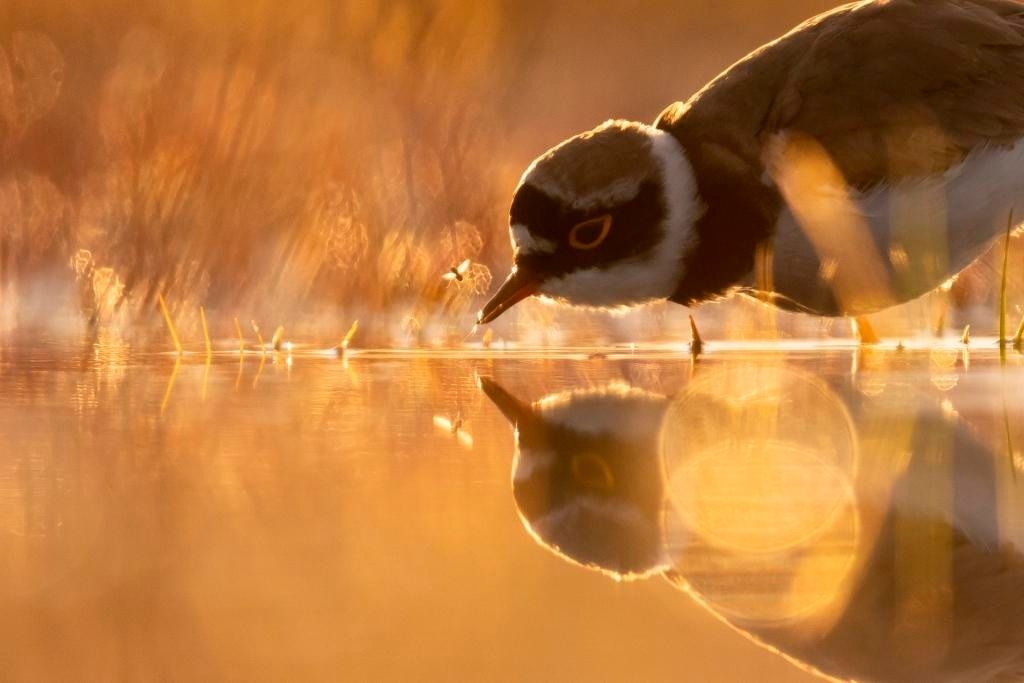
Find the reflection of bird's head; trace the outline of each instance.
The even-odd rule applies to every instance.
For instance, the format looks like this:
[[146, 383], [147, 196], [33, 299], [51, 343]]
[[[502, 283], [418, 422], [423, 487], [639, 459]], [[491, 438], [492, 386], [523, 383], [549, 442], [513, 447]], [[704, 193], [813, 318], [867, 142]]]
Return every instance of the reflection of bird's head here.
[[530, 406], [516, 399], [495, 382], [484, 379], [481, 384], [486, 394], [516, 427], [518, 447], [513, 466], [513, 496], [526, 526], [543, 544], [575, 562], [625, 577], [642, 576], [659, 569], [663, 561], [661, 521], [664, 490], [657, 450], [658, 431], [667, 403], [665, 398], [622, 386], [555, 395]]
[[480, 322], [489, 322], [523, 298], [536, 294], [579, 305], [603, 307], [630, 305], [671, 296], [682, 277], [682, 258], [692, 237], [692, 224], [699, 212], [693, 172], [679, 143], [668, 133], [637, 123], [610, 121], [587, 133], [573, 137], [538, 158], [525, 173], [510, 208], [510, 230], [515, 254], [512, 274], [480, 313]]

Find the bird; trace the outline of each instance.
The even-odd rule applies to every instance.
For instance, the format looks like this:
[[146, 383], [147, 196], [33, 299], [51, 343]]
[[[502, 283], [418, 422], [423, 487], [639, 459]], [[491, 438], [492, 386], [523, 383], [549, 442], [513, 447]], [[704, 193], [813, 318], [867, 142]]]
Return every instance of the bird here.
[[[664, 580], [745, 637], [802, 668], [831, 680], [965, 682], [1024, 680], [1024, 538], [1024, 481], [1005, 471], [1005, 454], [991, 448], [987, 430], [949, 410], [926, 372], [881, 394], [866, 393], [848, 373], [819, 378], [790, 367], [769, 365], [721, 367], [667, 396], [619, 382], [562, 391], [529, 405], [490, 378], [479, 377], [479, 388], [515, 429], [511, 492], [521, 520], [532, 539], [569, 563], [620, 580]], [[801, 415], [814, 415], [822, 431], [792, 429]], [[788, 481], [806, 484], [798, 495], [780, 484]]]
[[946, 284], [979, 257], [1024, 215], [1024, 4], [1011, 0], [868, 0], [845, 5], [813, 18], [735, 63], [686, 101], [669, 105], [652, 124], [609, 120], [550, 149], [530, 164], [515, 189], [508, 216], [514, 259], [510, 275], [477, 314], [478, 324], [490, 323], [522, 299], [533, 296], [586, 308], [613, 309], [666, 300], [688, 306], [741, 294], [783, 309], [830, 317], [866, 315], [918, 297]]

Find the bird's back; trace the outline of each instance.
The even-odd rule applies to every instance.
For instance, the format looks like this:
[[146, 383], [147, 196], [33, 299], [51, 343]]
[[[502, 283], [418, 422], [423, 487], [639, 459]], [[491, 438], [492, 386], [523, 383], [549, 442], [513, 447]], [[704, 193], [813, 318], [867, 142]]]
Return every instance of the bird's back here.
[[[680, 139], [700, 178], [716, 180], [699, 189], [709, 200], [708, 215], [698, 228], [706, 248], [701, 260], [711, 263], [742, 259], [727, 270], [753, 272], [753, 254], [766, 243], [774, 260], [768, 284], [795, 308], [826, 314], [860, 314], [913, 298], [937, 286], [978, 257], [1005, 226], [1011, 212], [1024, 218], [1024, 80], [1024, 5], [1010, 0], [892, 0], [855, 3], [814, 18], [737, 63], [689, 100], [666, 109], [656, 124]], [[698, 263], [691, 263], [695, 282], [714, 280]]]

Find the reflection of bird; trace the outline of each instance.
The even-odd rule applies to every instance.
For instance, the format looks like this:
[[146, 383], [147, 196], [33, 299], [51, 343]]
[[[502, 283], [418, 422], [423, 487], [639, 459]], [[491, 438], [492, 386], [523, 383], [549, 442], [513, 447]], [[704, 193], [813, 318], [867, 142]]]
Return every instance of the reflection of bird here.
[[457, 413], [454, 417], [450, 418], [439, 415], [433, 416], [433, 424], [440, 429], [450, 434], [462, 445], [467, 448], [471, 448], [474, 442], [472, 437], [465, 429], [466, 425], [460, 413]]
[[[1019, 522], [1024, 486], [1000, 478], [1001, 459], [978, 442], [972, 432], [912, 387], [895, 386], [880, 395], [863, 395], [845, 378], [817, 391], [805, 377], [781, 369], [756, 373], [756, 381], [768, 385], [772, 375], [786, 401], [770, 411], [755, 399], [741, 409], [715, 395], [731, 396], [735, 387], [725, 374], [686, 388], [676, 401], [621, 387], [563, 393], [527, 406], [491, 380], [481, 380], [483, 391], [516, 427], [518, 448], [513, 467], [513, 494], [527, 528], [541, 543], [573, 562], [621, 576], [646, 576], [663, 570], [667, 578], [736, 629], [800, 665], [842, 680], [901, 682], [1007, 681], [1024, 679], [1024, 527]], [[773, 431], [812, 443], [814, 434], [802, 434], [790, 417], [824, 414], [820, 404], [826, 395], [839, 406], [860, 444], [857, 464], [842, 456], [857, 482], [839, 511], [821, 515], [822, 529], [812, 535], [798, 534], [793, 520], [804, 520], [835, 487], [820, 491], [822, 463], [767, 454], [764, 460], [732, 450], [750, 434], [761, 440]], [[703, 489], [689, 488], [690, 501], [679, 501], [679, 482], [712, 448], [717, 431], [721, 462], [696, 480]], [[741, 531], [743, 543], [709, 543], [708, 530]], [[802, 480], [818, 482], [774, 492], [771, 485]], [[822, 455], [836, 449], [835, 443], [822, 439]], [[778, 544], [779, 532], [788, 532], [794, 543]]]
[[662, 520], [663, 496], [660, 461], [657, 456], [657, 431], [668, 399], [621, 386], [556, 395], [531, 406], [516, 399], [496, 382], [483, 378], [480, 386], [516, 429], [518, 448], [513, 467], [513, 495], [526, 526], [541, 543], [574, 562], [621, 577], [636, 578], [664, 568]]
[[614, 120], [567, 141], [539, 157], [526, 171], [512, 201], [509, 223], [515, 252], [513, 272], [480, 312], [479, 322], [489, 322], [522, 298], [535, 294], [586, 306], [610, 307], [666, 299], [688, 305], [739, 291], [764, 294], [780, 306], [827, 315], [863, 314], [915, 297], [933, 289], [976, 259], [1006, 225], [1011, 210], [1024, 218], [1024, 9], [1012, 0], [878, 0], [851, 4], [817, 17], [736, 64], [685, 103], [672, 104], [652, 126]]
[[[861, 547], [860, 568], [848, 583], [840, 611], [823, 623], [812, 613], [799, 620], [755, 622], [724, 616], [735, 627], [798, 663], [842, 680], [934, 683], [1016, 681], [1024, 679], [1024, 556], [1013, 531], [999, 528], [997, 505], [1008, 505], [1009, 519], [1019, 518], [1022, 490], [1018, 488], [1000, 502], [994, 478], [1000, 461], [962, 428], [946, 421], [934, 411], [915, 417], [911, 450], [916, 454], [904, 474], [890, 482], [865, 480], [859, 505], [862, 512], [882, 515], [875, 540]], [[699, 598], [707, 599], [692, 581], [690, 564], [684, 558], [666, 575], [670, 581]], [[803, 556], [794, 556], [767, 561], [773, 572], [783, 569], [807, 574], [811, 566]], [[719, 577], [719, 584], [749, 600], [750, 585], [731, 586]], [[893, 484], [883, 508], [878, 510], [877, 487]], [[722, 562], [718, 570], [728, 572], [729, 562]], [[819, 577], [806, 576], [811, 587]]]

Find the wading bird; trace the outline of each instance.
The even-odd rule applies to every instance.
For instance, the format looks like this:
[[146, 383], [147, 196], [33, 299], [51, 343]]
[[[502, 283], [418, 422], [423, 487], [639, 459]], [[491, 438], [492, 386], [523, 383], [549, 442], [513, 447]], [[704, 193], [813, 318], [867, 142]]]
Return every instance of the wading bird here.
[[614, 120], [564, 142], [533, 161], [516, 189], [509, 216], [515, 261], [510, 276], [478, 314], [479, 323], [488, 323], [531, 294], [586, 307], [611, 308], [667, 299], [687, 306], [740, 292], [785, 308], [824, 316], [863, 315], [915, 298], [941, 285], [982, 255], [1013, 217], [1024, 215], [1024, 4], [1008, 0], [874, 0], [847, 5], [814, 18], [735, 64], [686, 102], [673, 104], [652, 125]]

